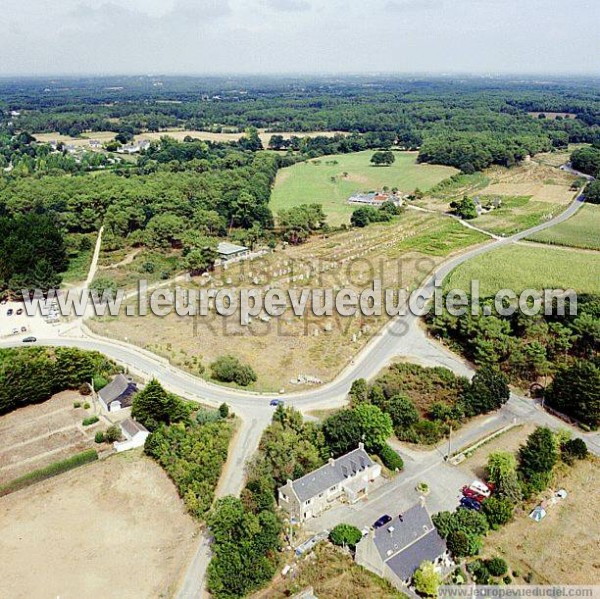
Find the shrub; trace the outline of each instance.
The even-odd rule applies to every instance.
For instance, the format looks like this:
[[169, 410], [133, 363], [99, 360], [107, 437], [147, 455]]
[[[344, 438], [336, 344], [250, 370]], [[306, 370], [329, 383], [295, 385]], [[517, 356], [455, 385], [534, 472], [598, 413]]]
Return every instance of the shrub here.
[[118, 425], [112, 425], [105, 431], [104, 435], [106, 443], [112, 443], [121, 440], [121, 431]]
[[257, 376], [254, 370], [248, 365], [243, 364], [234, 356], [228, 355], [217, 358], [211, 365], [212, 377], [217, 380], [223, 382], [233, 382], [241, 386], [247, 386], [256, 381]]
[[491, 529], [496, 530], [500, 527], [508, 523], [512, 519], [514, 507], [512, 503], [507, 499], [500, 498], [496, 496], [492, 496], [483, 503], [483, 512], [487, 519]]
[[354, 526], [346, 524], [339, 524], [332, 529], [329, 535], [329, 539], [334, 545], [341, 546], [347, 546], [353, 550], [362, 537], [362, 534], [360, 530]]
[[512, 578], [508, 575], [507, 575], [503, 577], [503, 580], [504, 584], [509, 585], [512, 583]]
[[105, 387], [108, 383], [108, 379], [105, 377], [101, 375], [96, 375], [92, 378], [94, 389], [96, 392], [100, 390]]
[[82, 422], [83, 426], [89, 426], [94, 424], [98, 422], [99, 418], [95, 415], [90, 417], [85, 418]]
[[80, 408], [82, 404], [80, 403], [82, 402], [77, 401], [73, 403], [73, 407], [76, 408]]
[[561, 457], [564, 462], [571, 465], [575, 459], [585, 459], [588, 455], [588, 449], [586, 443], [580, 437], [566, 441], [561, 447]]
[[419, 568], [414, 574], [413, 583], [418, 593], [426, 596], [437, 597], [439, 585], [441, 584], [441, 579], [432, 562], [424, 561]]
[[104, 442], [105, 441], [105, 437], [103, 432], [101, 431], [97, 431], [94, 438], [95, 442], [99, 444]]
[[385, 444], [379, 449], [378, 454], [383, 463], [388, 469], [401, 471], [403, 469], [404, 465], [403, 461], [400, 455], [389, 445]]
[[91, 394], [91, 389], [88, 383], [82, 383], [79, 388], [78, 390], [80, 394], [86, 396]]
[[497, 577], [504, 576], [508, 571], [508, 566], [505, 560], [499, 557], [495, 557], [485, 561], [487, 569], [491, 575]]
[[91, 409], [89, 408], [91, 407], [89, 402], [85, 402], [83, 405], [83, 408], [87, 410], [87, 409]]
[[219, 407], [219, 415], [223, 418], [227, 418], [229, 415], [229, 407], [226, 403], [222, 403]]

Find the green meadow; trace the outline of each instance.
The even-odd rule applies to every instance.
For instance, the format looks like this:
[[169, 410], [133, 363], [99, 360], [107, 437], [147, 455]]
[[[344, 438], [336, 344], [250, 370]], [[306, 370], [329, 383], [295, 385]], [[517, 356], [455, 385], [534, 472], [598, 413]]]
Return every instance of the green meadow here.
[[411, 193], [417, 188], [425, 191], [457, 172], [455, 168], [425, 164], [416, 164], [417, 152], [394, 152], [396, 159], [394, 164], [388, 167], [380, 167], [371, 165], [370, 161], [373, 151], [364, 151], [356, 153], [327, 156], [305, 162], [280, 170], [272, 195], [270, 206], [276, 215], [278, 211], [306, 203], [321, 203], [328, 217], [328, 223], [332, 225], [349, 224], [350, 215], [358, 207], [347, 203], [347, 199], [355, 193], [381, 190], [384, 186], [391, 189], [395, 187], [402, 193]]

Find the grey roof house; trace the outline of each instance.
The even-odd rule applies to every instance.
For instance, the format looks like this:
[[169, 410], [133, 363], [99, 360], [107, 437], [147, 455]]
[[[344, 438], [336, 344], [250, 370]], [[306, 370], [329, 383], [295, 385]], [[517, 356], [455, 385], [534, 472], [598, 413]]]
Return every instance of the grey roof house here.
[[114, 442], [113, 446], [117, 452], [125, 451], [134, 448], [143, 446], [147, 438], [150, 434], [148, 430], [140, 423], [130, 418], [127, 418], [120, 423], [120, 426], [122, 434], [125, 439], [121, 441]]
[[137, 385], [131, 378], [119, 373], [114, 377], [112, 381], [98, 392], [98, 398], [104, 409], [110, 412], [114, 412], [132, 405], [133, 396], [137, 391]]
[[361, 443], [358, 448], [336, 459], [330, 459], [327, 464], [294, 481], [290, 480], [278, 490], [278, 503], [281, 509], [286, 512], [291, 519], [301, 522], [318, 515], [337, 501], [343, 500], [349, 503], [354, 503], [367, 495], [372, 482], [381, 475], [381, 466], [371, 460]]
[[408, 585], [414, 573], [424, 561], [430, 561], [441, 569], [450, 564], [445, 542], [438, 533], [425, 506], [423, 501], [396, 517], [384, 527], [370, 531], [356, 546], [355, 562], [380, 576], [387, 579], [400, 590]]

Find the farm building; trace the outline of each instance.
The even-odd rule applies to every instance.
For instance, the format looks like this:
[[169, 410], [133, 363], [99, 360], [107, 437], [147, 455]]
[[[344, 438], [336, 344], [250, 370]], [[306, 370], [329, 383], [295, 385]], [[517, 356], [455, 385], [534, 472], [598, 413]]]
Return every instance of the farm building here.
[[355, 204], [359, 204], [375, 206], [381, 206], [385, 201], [390, 201], [397, 205], [402, 205], [402, 199], [399, 195], [382, 192], [369, 192], [371, 193], [360, 194], [362, 193], [355, 194], [348, 199], [348, 203]]
[[419, 568], [423, 561], [431, 561], [440, 571], [452, 566], [447, 551], [445, 541], [441, 538], [432, 522], [423, 500], [389, 522], [386, 526], [370, 531], [356, 546], [355, 562], [391, 582], [396, 588], [403, 589], [409, 584], [415, 571]]
[[113, 444], [116, 451], [119, 452], [143, 446], [150, 433], [142, 424], [130, 418], [121, 421], [120, 425], [121, 431], [126, 440], [122, 441], [118, 441]]
[[217, 252], [221, 261], [239, 260], [249, 257], [250, 251], [248, 247], [238, 245], [228, 242], [220, 242], [217, 248]]
[[104, 409], [110, 412], [114, 412], [132, 405], [133, 396], [137, 391], [137, 386], [131, 378], [119, 373], [112, 381], [98, 392], [98, 398]]

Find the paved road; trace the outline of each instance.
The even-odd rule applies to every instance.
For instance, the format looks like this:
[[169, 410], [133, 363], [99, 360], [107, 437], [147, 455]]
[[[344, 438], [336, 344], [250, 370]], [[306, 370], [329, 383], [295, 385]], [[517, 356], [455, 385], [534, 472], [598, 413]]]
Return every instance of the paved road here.
[[[220, 491], [239, 493], [243, 482], [243, 466], [256, 449], [261, 433], [270, 421], [272, 412], [269, 402], [270, 396], [234, 390], [208, 383], [176, 368], [149, 352], [128, 344], [94, 336], [90, 337], [47, 337], [38, 339], [40, 344], [55, 346], [70, 346], [99, 351], [127, 367], [133, 372], [146, 378], [157, 377], [166, 388], [190, 399], [215, 406], [227, 402], [244, 422], [239, 441], [232, 448], [228, 462], [236, 467], [227, 468]], [[285, 402], [303, 411], [343, 406], [352, 381], [358, 378], [371, 378], [397, 355], [409, 357], [425, 365], [442, 365], [461, 375], [470, 376], [474, 372], [462, 359], [428, 338], [421, 326], [418, 317], [408, 313], [391, 321], [332, 382], [312, 390], [285, 395]], [[562, 214], [542, 224], [507, 238], [496, 239], [485, 245], [477, 247], [444, 263], [425, 282], [418, 291], [425, 300], [431, 299], [436, 284], [440, 285], [447, 275], [455, 268], [466, 261], [529, 236], [566, 220], [580, 208], [582, 203], [578, 197]], [[200, 596], [199, 581], [203, 581], [209, 550], [204, 538], [179, 594], [179, 599], [192, 599]], [[513, 394], [505, 410], [512, 410], [517, 418], [535, 417], [535, 421], [556, 427], [558, 421], [522, 398]], [[600, 453], [600, 439], [586, 435], [586, 440], [593, 451]], [[0, 342], [0, 347], [21, 345], [14, 341]], [[474, 434], [481, 435], [481, 429]]]

